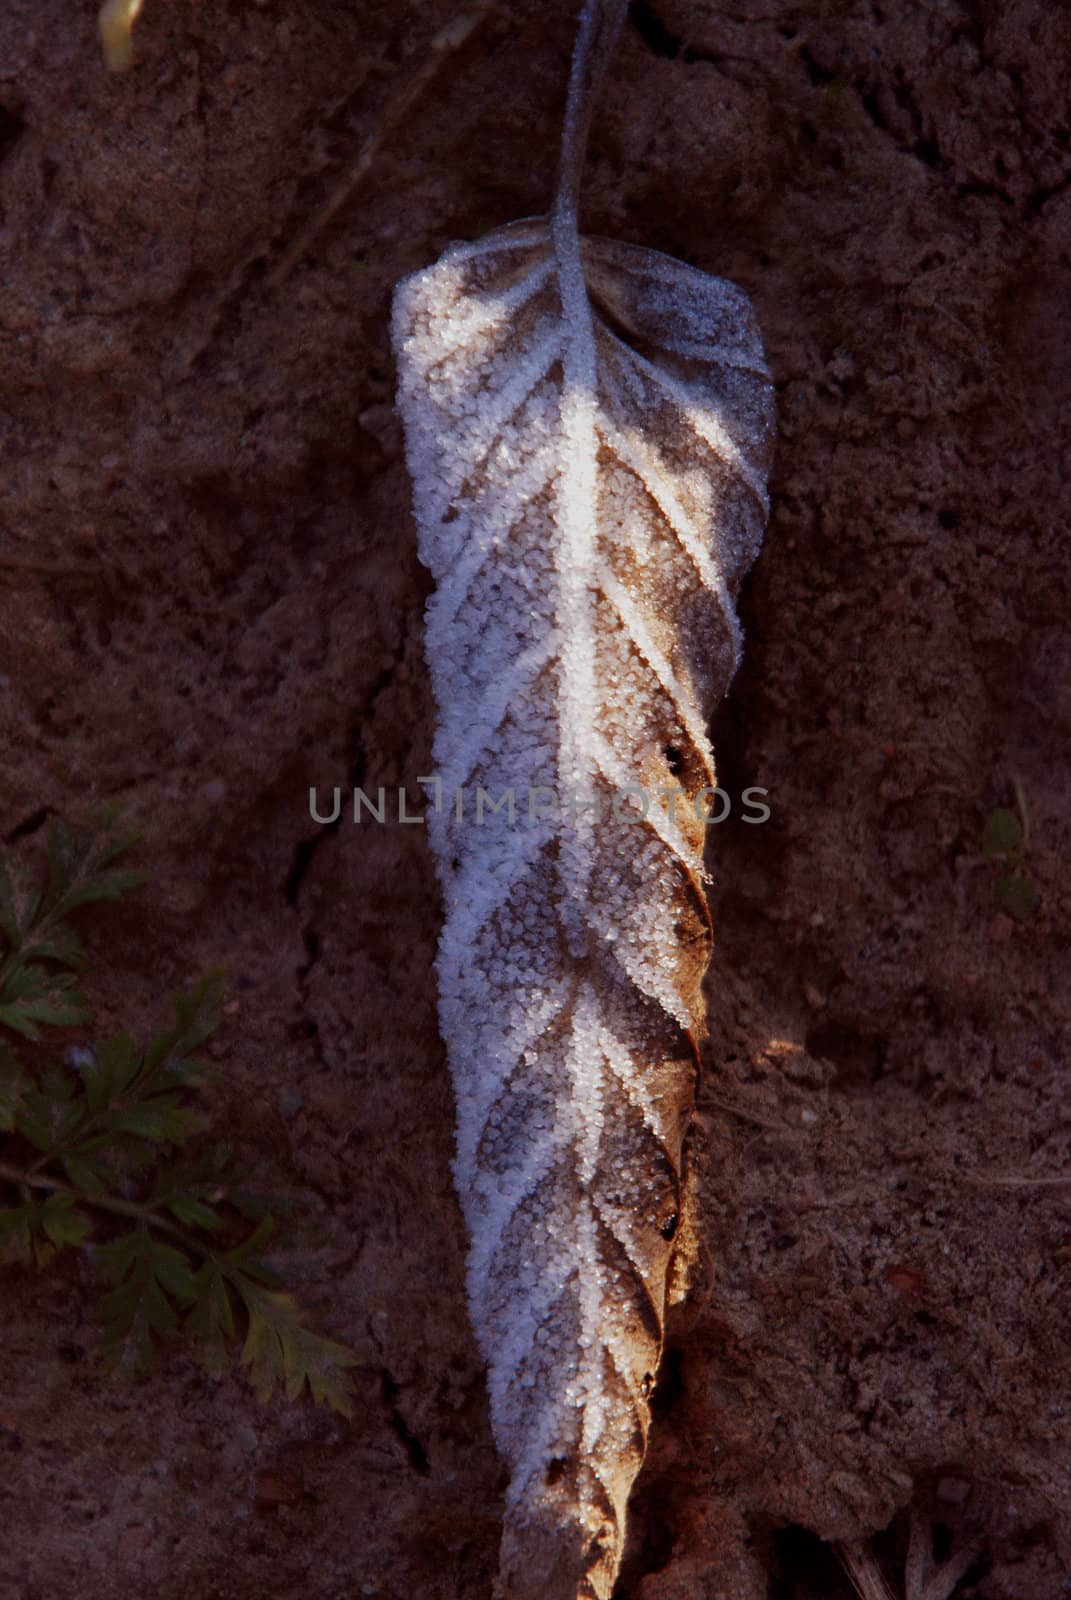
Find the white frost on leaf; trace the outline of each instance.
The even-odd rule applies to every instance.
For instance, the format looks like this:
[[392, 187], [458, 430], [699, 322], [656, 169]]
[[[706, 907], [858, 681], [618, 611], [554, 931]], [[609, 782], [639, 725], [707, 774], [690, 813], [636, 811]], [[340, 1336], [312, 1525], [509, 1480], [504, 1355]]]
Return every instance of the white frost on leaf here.
[[[488, 1366], [493, 1430], [511, 1471], [501, 1586], [505, 1600], [608, 1597], [620, 1562], [628, 1494], [643, 1458], [681, 1199], [681, 1150], [692, 1102], [710, 929], [702, 882], [705, 829], [691, 802], [715, 780], [705, 721], [733, 675], [742, 641], [731, 598], [762, 541], [773, 400], [754, 314], [741, 289], [650, 250], [579, 235], [565, 179], [553, 212], [456, 247], [396, 288], [392, 328], [421, 553], [438, 586], [428, 606], [426, 647], [439, 713], [434, 753], [444, 804], [428, 819], [446, 904], [438, 961], [441, 1022], [457, 1096], [456, 1182], [471, 1236], [468, 1282], [472, 1321]], [[516, 792], [518, 816], [489, 813], [476, 825], [471, 796]], [[583, 133], [584, 70], [575, 66], [566, 143]], [[562, 815], [528, 817], [525, 798], [540, 785], [562, 797]], [[606, 798], [632, 784], [652, 798], [647, 816]], [[563, 798], [600, 793], [604, 813], [569, 812]], [[679, 785], [683, 794], [670, 817], [658, 791]], [[606, 22], [597, 4], [584, 13], [589, 36]], [[470, 801], [459, 821], [452, 798], [463, 787]]]

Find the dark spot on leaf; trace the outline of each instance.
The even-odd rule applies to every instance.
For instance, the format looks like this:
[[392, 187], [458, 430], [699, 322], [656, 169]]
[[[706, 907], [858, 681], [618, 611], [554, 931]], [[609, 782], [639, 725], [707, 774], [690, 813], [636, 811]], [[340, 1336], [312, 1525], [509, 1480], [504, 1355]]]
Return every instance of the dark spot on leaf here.
[[568, 1463], [565, 1458], [552, 1458], [548, 1463], [545, 1476], [546, 1485], [551, 1488], [561, 1481], [567, 1469]]

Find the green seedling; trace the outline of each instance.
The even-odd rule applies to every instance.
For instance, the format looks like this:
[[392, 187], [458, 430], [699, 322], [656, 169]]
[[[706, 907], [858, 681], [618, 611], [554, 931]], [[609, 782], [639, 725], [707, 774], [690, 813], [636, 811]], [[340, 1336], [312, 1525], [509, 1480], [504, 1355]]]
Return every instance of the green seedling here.
[[1022, 785], [1017, 776], [1012, 776], [1016, 805], [1015, 810], [999, 806], [989, 813], [983, 830], [982, 848], [986, 856], [1003, 863], [1004, 870], [995, 885], [996, 899], [1000, 909], [1019, 921], [1028, 921], [1034, 916], [1040, 903], [1040, 891], [1028, 875], [1026, 864], [1030, 833], [1029, 817]]

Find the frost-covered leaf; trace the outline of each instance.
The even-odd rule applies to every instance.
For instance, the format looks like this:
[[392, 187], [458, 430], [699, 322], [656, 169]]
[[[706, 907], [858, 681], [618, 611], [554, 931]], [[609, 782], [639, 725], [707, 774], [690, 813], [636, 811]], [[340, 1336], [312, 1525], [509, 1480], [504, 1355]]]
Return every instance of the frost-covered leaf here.
[[421, 556], [438, 584], [428, 608], [426, 646], [440, 714], [435, 747], [438, 804], [429, 822], [447, 907], [439, 952], [440, 1014], [459, 1105], [455, 1175], [471, 1236], [469, 1291], [473, 1322], [487, 1362], [494, 1434], [512, 1470], [500, 1592], [513, 1600], [608, 1596], [620, 1561], [627, 1497], [643, 1457], [682, 1192], [681, 1147], [692, 1104], [710, 926], [704, 892], [705, 803], [715, 782], [705, 723], [737, 665], [741, 637], [732, 598], [762, 539], [773, 398], [754, 315], [741, 289], [648, 249], [579, 236], [573, 199], [592, 81], [607, 53], [624, 5], [596, 0], [586, 8], [573, 70], [559, 194], [551, 215], [493, 231], [398, 285], [392, 325]]

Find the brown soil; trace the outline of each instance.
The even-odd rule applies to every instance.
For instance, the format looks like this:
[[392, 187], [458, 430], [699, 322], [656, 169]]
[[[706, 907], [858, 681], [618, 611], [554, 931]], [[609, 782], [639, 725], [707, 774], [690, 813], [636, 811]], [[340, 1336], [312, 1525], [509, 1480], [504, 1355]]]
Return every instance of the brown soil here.
[[[97, 1371], [89, 1267], [5, 1273], [0, 1351], [0, 1594], [109, 1600], [145, 1588], [164, 1600], [486, 1599], [495, 1565], [503, 1482], [463, 1303], [463, 1235], [450, 1181], [452, 1100], [437, 1030], [431, 961], [440, 913], [422, 828], [312, 824], [308, 786], [409, 785], [430, 768], [431, 709], [420, 622], [428, 583], [415, 555], [386, 331], [391, 285], [459, 238], [543, 206], [575, 17], [571, 0], [494, 15], [449, 62], [384, 146], [361, 192], [280, 289], [267, 276], [334, 187], [456, 0], [147, 1], [132, 75], [107, 77], [89, 4], [7, 0], [0, 26], [0, 712], [4, 745], [0, 830], [34, 852], [44, 818], [118, 795], [141, 828], [153, 889], [85, 920], [101, 1028], [156, 1024], [169, 991], [225, 959], [240, 1007], [225, 1026], [218, 1116], [251, 1178], [308, 1195], [310, 1211], [287, 1266], [322, 1322], [358, 1351], [361, 1406], [352, 1426], [309, 1406], [259, 1408], [239, 1375], [216, 1382], [176, 1351], [149, 1385], [123, 1388]], [[717, 831], [710, 1055], [695, 1146], [705, 1217], [706, 1274], [670, 1339], [621, 1600], [835, 1600], [850, 1593], [822, 1541], [891, 1532], [883, 1549], [895, 1571], [909, 1504], [933, 1519], [938, 1543], [980, 1550], [958, 1593], [993, 1600], [1060, 1600], [1071, 1586], [1071, 1450], [1068, 1443], [1069, 1191], [1044, 1180], [1066, 1175], [1071, 704], [1066, 462], [1071, 458], [1071, 174], [1067, 114], [1071, 30], [1052, 0], [817, 0], [653, 1], [625, 32], [594, 141], [586, 198], [591, 229], [664, 249], [741, 282], [754, 295], [779, 389], [780, 441], [769, 541], [745, 596], [746, 665], [715, 729], [725, 786], [766, 785], [772, 820]], [[1039, 911], [1021, 923], [996, 909], [998, 868], [979, 848], [987, 813], [1012, 798], [1012, 773], [1026, 794]], [[254, 1506], [261, 1472], [301, 1487], [273, 1516]]]

